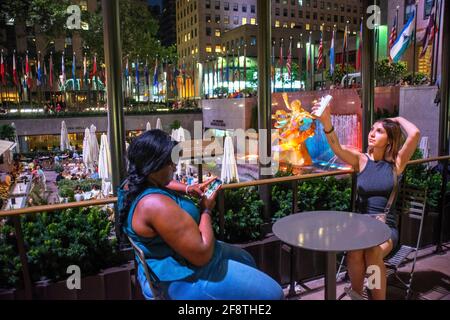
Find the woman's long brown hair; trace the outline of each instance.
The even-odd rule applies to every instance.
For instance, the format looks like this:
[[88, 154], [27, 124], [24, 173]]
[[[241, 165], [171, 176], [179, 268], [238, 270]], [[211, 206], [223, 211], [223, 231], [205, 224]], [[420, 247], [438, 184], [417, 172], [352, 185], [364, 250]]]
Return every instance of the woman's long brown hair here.
[[[383, 127], [386, 131], [388, 138], [388, 144], [385, 151], [384, 160], [391, 162], [395, 162], [401, 147], [403, 137], [402, 134], [401, 128], [398, 122], [389, 119], [378, 120], [377, 123], [381, 123]], [[372, 153], [372, 149], [369, 146], [368, 153]]]

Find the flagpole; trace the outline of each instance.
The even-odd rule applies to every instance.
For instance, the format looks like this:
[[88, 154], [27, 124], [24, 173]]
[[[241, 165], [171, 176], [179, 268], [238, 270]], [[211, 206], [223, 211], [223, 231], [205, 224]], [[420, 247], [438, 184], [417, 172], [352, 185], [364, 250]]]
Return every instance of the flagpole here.
[[434, 70], [431, 71], [434, 73], [433, 79], [437, 80], [438, 67], [439, 57], [440, 43], [441, 31], [441, 27], [442, 7], [444, 1], [441, 0], [439, 4], [439, 14], [436, 16], [439, 16], [438, 32], [437, 37], [436, 50], [435, 55], [432, 59], [437, 58], [436, 60], [437, 60], [434, 64]]
[[303, 39], [303, 35], [301, 32], [300, 37], [300, 42], [298, 46], [298, 59], [299, 63], [298, 72], [299, 88], [299, 92], [301, 91], [302, 87], [301, 83], [302, 79], [302, 71], [303, 63], [302, 65], [303, 59]]
[[284, 76], [283, 71], [284, 53], [283, 47], [284, 45], [284, 40], [285, 39], [281, 38], [280, 49], [280, 75], [282, 87], [282, 92], [284, 92]]
[[413, 46], [414, 44], [413, 51], [413, 77], [412, 81], [414, 84], [414, 81], [416, 73], [416, 60], [417, 34], [417, 20], [418, 0], [416, 0], [415, 5], [415, 10], [414, 15], [415, 13], [415, 18], [414, 37], [414, 41]]
[[290, 40], [289, 51], [290, 58], [287, 59], [290, 59], [290, 81], [291, 93], [293, 90], [293, 81], [292, 64], [292, 42], [293, 38], [294, 37], [290, 36]]
[[345, 30], [346, 36], [345, 34], [346, 39], [345, 52], [345, 60], [346, 76], [346, 80], [345, 82], [346, 86], [344, 87], [348, 88], [349, 81], [348, 77], [349, 71], [348, 69], [349, 65], [349, 47], [348, 49], [349, 43], [349, 37], [348, 39], [349, 31], [349, 22], [347, 19], [347, 25]]

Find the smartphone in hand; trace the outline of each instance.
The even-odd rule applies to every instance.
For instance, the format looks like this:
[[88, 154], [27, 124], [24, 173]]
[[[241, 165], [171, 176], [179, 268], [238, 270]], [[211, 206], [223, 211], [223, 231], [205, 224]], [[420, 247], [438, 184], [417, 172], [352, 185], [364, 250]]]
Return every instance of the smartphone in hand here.
[[321, 100], [319, 109], [315, 112], [314, 113], [315, 116], [320, 118], [325, 110], [329, 105], [331, 101], [334, 98], [330, 95], [324, 96]]
[[208, 187], [204, 194], [207, 198], [210, 198], [214, 193], [223, 183], [220, 179], [215, 179]]

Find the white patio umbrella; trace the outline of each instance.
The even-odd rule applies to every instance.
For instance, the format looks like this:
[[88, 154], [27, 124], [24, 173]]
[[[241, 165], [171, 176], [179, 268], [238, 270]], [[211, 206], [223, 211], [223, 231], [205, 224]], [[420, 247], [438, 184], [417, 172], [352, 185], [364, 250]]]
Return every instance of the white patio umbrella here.
[[[178, 128], [180, 129], [174, 130], [174, 134], [175, 136], [174, 140], [178, 142], [182, 142], [186, 141], [185, 137], [185, 133], [183, 127]], [[177, 166], [177, 174], [180, 175], [182, 174], [183, 165], [184, 163], [186, 170], [190, 162], [188, 160], [179, 160]]]
[[69, 140], [68, 133], [65, 121], [62, 121], [61, 126], [60, 145], [60, 149], [61, 151], [70, 150], [70, 144]]
[[91, 125], [90, 128], [90, 134], [91, 142], [90, 149], [92, 161], [98, 163], [99, 157], [99, 147], [97, 138], [96, 134], [96, 130], [97, 128], [93, 125]]
[[83, 162], [87, 168], [92, 169], [93, 169], [93, 163], [91, 145], [91, 141], [90, 130], [86, 127], [83, 142]]
[[223, 156], [222, 157], [222, 161], [221, 178], [224, 183], [229, 183], [235, 180], [235, 181], [239, 182], [238, 170], [237, 167], [232, 139], [231, 137], [227, 136], [225, 139]]
[[14, 129], [14, 141], [16, 145], [13, 150], [14, 153], [20, 153], [20, 149], [18, 137], [17, 132], [17, 131], [14, 121], [12, 124], [11, 122], [11, 127], [15, 128]]
[[157, 120], [156, 127], [156, 129], [163, 130], [162, 123], [159, 117]]
[[152, 130], [152, 128], [150, 122], [147, 122], [146, 127], [146, 131], [148, 131]]
[[98, 164], [98, 170], [99, 176], [102, 180], [102, 192], [105, 197], [109, 195], [111, 191], [111, 175], [112, 177], [111, 168], [111, 157], [108, 140], [106, 134], [102, 134], [101, 138], [100, 149]]

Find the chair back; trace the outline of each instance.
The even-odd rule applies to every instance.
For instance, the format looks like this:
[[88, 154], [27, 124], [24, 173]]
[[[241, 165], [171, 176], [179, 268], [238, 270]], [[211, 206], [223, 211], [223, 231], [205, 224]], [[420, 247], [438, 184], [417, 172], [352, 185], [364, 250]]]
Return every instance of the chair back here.
[[399, 206], [398, 208], [400, 217], [402, 218], [408, 217], [414, 220], [418, 220], [420, 224], [419, 229], [416, 245], [416, 250], [418, 250], [421, 242], [423, 227], [427, 198], [427, 189], [420, 189], [410, 186], [406, 186], [401, 189], [399, 196]]
[[[161, 291], [157, 287], [157, 283], [160, 283], [158, 278], [151, 269], [146, 262], [144, 253], [143, 253], [142, 249], [138, 247], [134, 241], [127, 235], [129, 241], [135, 253], [137, 259], [143, 267], [146, 279], [151, 290], [154, 300], [163, 300], [165, 299]], [[138, 272], [138, 264], [136, 264], [136, 275]], [[144, 288], [141, 289], [144, 290]]]

